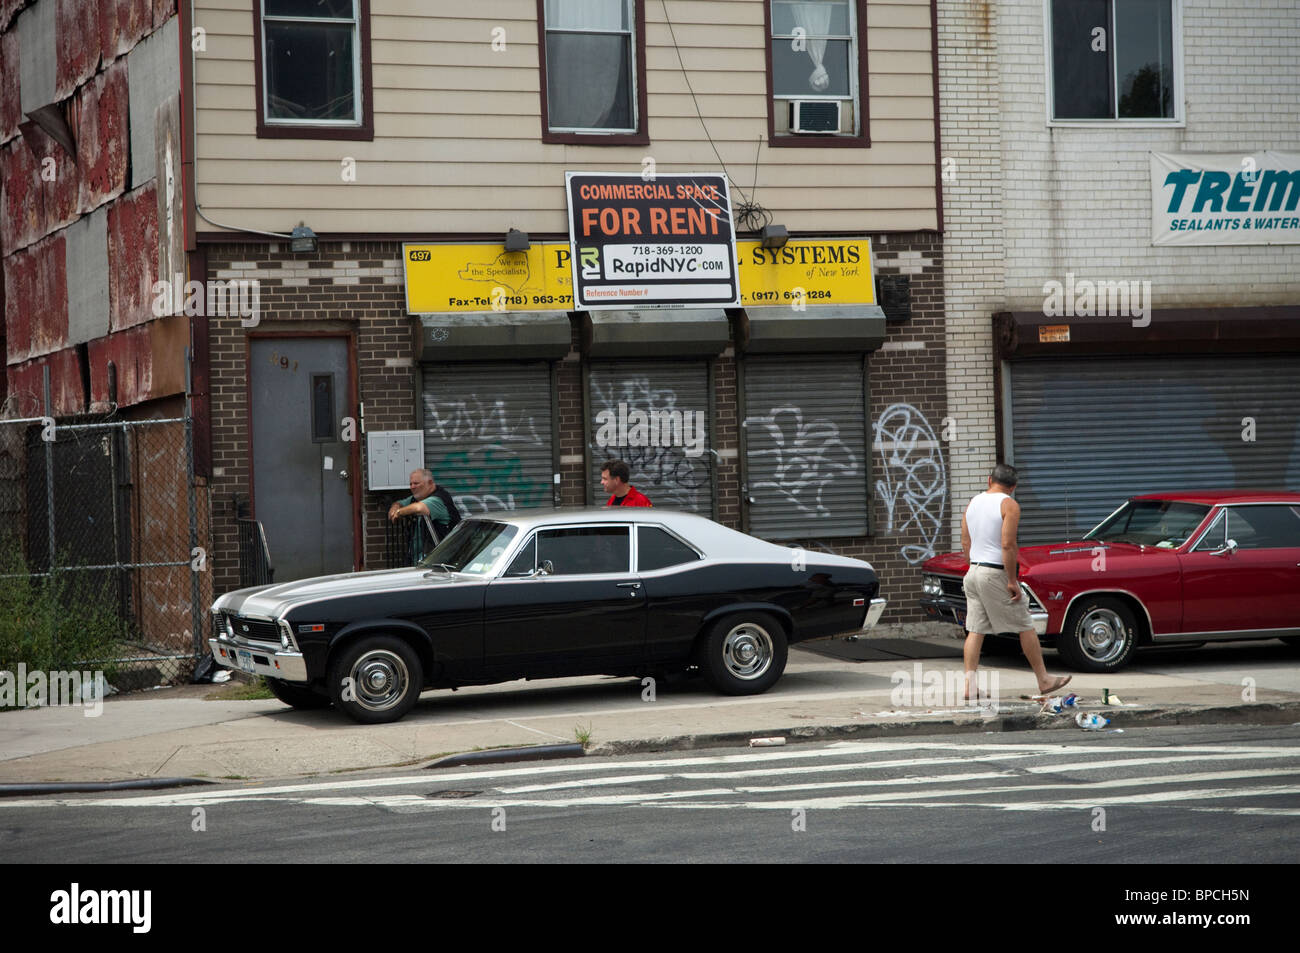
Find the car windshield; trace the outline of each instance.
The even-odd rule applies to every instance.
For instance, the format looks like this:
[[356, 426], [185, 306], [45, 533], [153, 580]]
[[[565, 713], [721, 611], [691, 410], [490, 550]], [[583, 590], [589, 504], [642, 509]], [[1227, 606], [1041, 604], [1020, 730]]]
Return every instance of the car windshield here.
[[417, 565], [424, 568], [475, 574], [487, 574], [506, 550], [518, 531], [516, 527], [495, 521], [474, 519], [463, 521]]
[[1183, 544], [1203, 520], [1210, 509], [1208, 505], [1159, 500], [1131, 500], [1083, 537], [1083, 539], [1110, 542], [1120, 542], [1164, 548], [1175, 548]]

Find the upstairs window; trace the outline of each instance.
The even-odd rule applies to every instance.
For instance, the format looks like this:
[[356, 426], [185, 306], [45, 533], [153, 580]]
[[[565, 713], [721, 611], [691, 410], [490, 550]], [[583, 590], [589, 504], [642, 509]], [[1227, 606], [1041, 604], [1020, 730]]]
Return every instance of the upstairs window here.
[[1055, 120], [1174, 121], [1179, 119], [1175, 43], [1176, 0], [1050, 0], [1051, 117]]
[[864, 114], [861, 108], [866, 87], [866, 60], [859, 27], [865, 21], [864, 4], [857, 0], [769, 0], [766, 6], [770, 54], [769, 85], [769, 137], [773, 145], [866, 145]]
[[258, 135], [264, 137], [372, 139], [370, 108], [369, 0], [259, 0], [256, 37], [259, 110]]
[[542, 96], [544, 141], [602, 141], [614, 143], [649, 142], [645, 135], [643, 10], [632, 0], [541, 0], [540, 33], [543, 82]]

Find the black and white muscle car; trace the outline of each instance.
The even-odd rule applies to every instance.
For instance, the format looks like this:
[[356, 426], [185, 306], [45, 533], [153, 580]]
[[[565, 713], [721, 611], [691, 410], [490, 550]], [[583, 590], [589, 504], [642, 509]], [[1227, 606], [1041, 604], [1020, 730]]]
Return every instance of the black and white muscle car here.
[[779, 680], [792, 642], [860, 633], [876, 624], [884, 608], [876, 574], [866, 561], [768, 543], [692, 514], [656, 509], [517, 510], [464, 521], [416, 567], [335, 575], [238, 590], [214, 602], [211, 653], [224, 666], [264, 676], [277, 698], [296, 708], [338, 707], [359, 723], [392, 722], [406, 715], [424, 689], [538, 678], [598, 674], [642, 676], [697, 668], [719, 693], [760, 694]]

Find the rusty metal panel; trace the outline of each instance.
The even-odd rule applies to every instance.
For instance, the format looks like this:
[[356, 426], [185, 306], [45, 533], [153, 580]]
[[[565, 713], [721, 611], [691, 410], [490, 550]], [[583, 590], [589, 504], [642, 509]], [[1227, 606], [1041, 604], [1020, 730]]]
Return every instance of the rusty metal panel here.
[[81, 362], [76, 348], [68, 348], [22, 365], [8, 367], [7, 372], [9, 394], [14, 400], [14, 410], [26, 417], [43, 414], [43, 367], [49, 365], [51, 372], [52, 413], [56, 416], [84, 413]]
[[[5, 143], [19, 134], [19, 125], [23, 119], [21, 107], [20, 76], [20, 49], [17, 32], [11, 31], [0, 33], [0, 143]], [[0, 11], [0, 22], [3, 22], [3, 15]]]
[[172, 18], [165, 26], [146, 37], [127, 56], [129, 99], [131, 165], [131, 186], [137, 187], [155, 177], [155, 132], [158, 108], [170, 97], [180, 93], [180, 67], [178, 47], [179, 20]]
[[110, 328], [119, 331], [146, 322], [152, 317], [153, 285], [157, 280], [157, 254], [158, 250], [157, 203], [155, 187], [151, 184], [118, 199], [108, 209], [108, 229], [110, 273]]
[[39, 175], [39, 167], [24, 137], [19, 137], [0, 150], [0, 188], [3, 192], [3, 206], [0, 210], [0, 244], [5, 255], [30, 245], [44, 234], [43, 195]]
[[24, 125], [24, 136], [36, 165], [42, 196], [42, 237], [64, 227], [77, 219], [79, 200], [79, 172], [75, 161], [63, 147], [33, 123]]
[[10, 21], [20, 8], [24, 6], [27, 0], [0, 0], [0, 30], [4, 30], [10, 25]]
[[153, 0], [152, 4], [153, 10], [153, 24], [155, 28], [161, 26], [166, 20], [174, 15], [176, 10], [176, 0]]
[[152, 383], [152, 353], [148, 327], [137, 327], [90, 342], [87, 349], [90, 368], [91, 403], [105, 403], [109, 400], [108, 381], [108, 365], [111, 361], [116, 368], [117, 388], [117, 402], [119, 406], [130, 406], [149, 399]]
[[129, 95], [125, 59], [119, 59], [107, 69], [98, 74], [80, 90], [73, 100], [73, 127], [76, 131], [80, 177], [79, 204], [81, 212], [89, 211], [121, 194], [125, 189], [129, 159], [128, 114]]
[[22, 112], [29, 113], [56, 102], [55, 89], [56, 83], [55, 0], [38, 0], [17, 16], [15, 29], [21, 50], [20, 63], [20, 98]]
[[100, 0], [100, 36], [101, 54], [105, 64], [111, 63], [115, 58], [133, 48], [138, 41], [151, 30], [153, 18], [151, 0]]
[[82, 0], [44, 0], [44, 2], [56, 2], [56, 68], [55, 101], [62, 101], [94, 74], [99, 64], [100, 50], [98, 5]]
[[6, 361], [14, 363], [59, 350], [67, 345], [67, 319], [66, 244], [63, 234], [57, 234], [5, 259], [7, 348], [11, 349]]
[[66, 228], [66, 268], [68, 292], [68, 327], [67, 340], [69, 344], [84, 343], [109, 334], [109, 268], [107, 226], [108, 208], [102, 207]]

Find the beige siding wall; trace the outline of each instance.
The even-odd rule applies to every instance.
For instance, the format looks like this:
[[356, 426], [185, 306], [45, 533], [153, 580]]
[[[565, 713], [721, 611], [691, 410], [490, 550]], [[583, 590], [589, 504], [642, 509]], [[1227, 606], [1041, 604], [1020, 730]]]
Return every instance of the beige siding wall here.
[[[206, 52], [195, 52], [198, 202], [210, 218], [254, 228], [286, 230], [304, 219], [316, 232], [498, 232], [511, 225], [534, 233], [566, 232], [564, 170], [641, 171], [644, 156], [654, 157], [658, 171], [710, 171], [719, 168], [682, 73], [684, 63], [705, 124], [736, 186], [754, 197], [792, 230], [880, 231], [930, 229], [937, 227], [930, 0], [871, 0], [868, 5], [870, 148], [768, 149], [762, 0], [667, 0], [681, 63], [660, 0], [646, 0], [646, 58], [650, 146], [557, 145], [541, 143], [536, 0], [478, 0], [464, 6], [474, 18], [429, 15], [453, 5], [447, 0], [371, 0], [375, 139], [364, 142], [256, 138], [252, 0], [196, 0], [196, 25], [206, 30]], [[507, 50], [492, 51], [492, 30], [504, 27]], [[341, 172], [345, 158], [355, 159], [356, 182], [344, 182]]]

